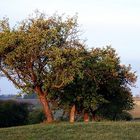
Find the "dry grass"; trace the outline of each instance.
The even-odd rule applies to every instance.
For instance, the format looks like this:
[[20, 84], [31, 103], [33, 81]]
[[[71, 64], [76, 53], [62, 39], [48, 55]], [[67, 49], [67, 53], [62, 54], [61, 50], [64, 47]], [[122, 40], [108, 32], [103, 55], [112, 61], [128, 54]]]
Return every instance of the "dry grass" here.
[[138, 98], [134, 98], [134, 102], [135, 104], [134, 109], [129, 112], [132, 114], [132, 115], [134, 119], [140, 118], [140, 98], [136, 97]]

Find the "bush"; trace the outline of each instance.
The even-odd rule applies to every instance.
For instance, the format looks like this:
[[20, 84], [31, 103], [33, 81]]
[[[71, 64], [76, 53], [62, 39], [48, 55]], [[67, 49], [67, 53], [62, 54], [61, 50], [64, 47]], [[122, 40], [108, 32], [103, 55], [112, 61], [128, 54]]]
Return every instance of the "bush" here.
[[116, 115], [116, 119], [119, 120], [124, 120], [129, 121], [133, 119], [132, 115], [129, 113], [125, 111], [124, 111], [121, 113]]
[[14, 126], [23, 125], [27, 123], [28, 116], [29, 110], [28, 111], [29, 105], [28, 103], [17, 102], [12, 100], [8, 100], [6, 101], [0, 100], [0, 127], [5, 127]]
[[105, 112], [98, 112], [96, 115], [96, 117], [100, 120], [108, 120], [119, 121], [123, 120], [121, 121], [125, 120], [123, 121], [129, 121], [133, 119], [132, 115], [128, 112], [126, 111], [119, 112], [115, 112], [111, 111], [113, 112], [109, 111], [111, 112], [107, 111], [109, 112], [103, 111]]
[[29, 113], [28, 120], [28, 124], [35, 124], [43, 122], [46, 118], [45, 117], [44, 112], [40, 109], [35, 109], [37, 110], [33, 110]]

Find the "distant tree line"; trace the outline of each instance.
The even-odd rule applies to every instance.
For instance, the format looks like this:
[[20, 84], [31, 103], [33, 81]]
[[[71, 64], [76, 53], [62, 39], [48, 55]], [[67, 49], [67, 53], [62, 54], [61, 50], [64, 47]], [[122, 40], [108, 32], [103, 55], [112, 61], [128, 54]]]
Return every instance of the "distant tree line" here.
[[113, 119], [117, 118], [117, 115], [133, 108], [133, 99], [130, 87], [135, 85], [136, 79], [135, 71], [134, 73], [131, 69], [131, 65], [127, 66], [121, 64], [120, 59], [115, 50], [109, 46], [102, 48], [97, 48], [87, 49], [86, 45], [79, 37], [79, 31], [76, 16], [64, 18], [58, 15], [47, 17], [43, 14], [38, 12], [35, 17], [29, 17], [28, 19], [24, 20], [18, 25], [11, 29], [7, 17], [0, 21], [0, 68], [1, 74], [9, 79], [18, 88], [23, 90], [23, 92], [30, 93], [36, 93], [42, 105], [47, 122], [53, 122], [53, 111], [58, 108], [62, 109], [66, 112], [69, 112], [69, 118], [70, 122], [74, 122], [76, 113], [82, 115], [85, 121], [89, 121], [90, 115], [93, 120], [97, 119], [96, 116], [106, 116]]
[[8, 94], [9, 95], [1, 94], [0, 97], [0, 99], [7, 99], [16, 98], [16, 95]]

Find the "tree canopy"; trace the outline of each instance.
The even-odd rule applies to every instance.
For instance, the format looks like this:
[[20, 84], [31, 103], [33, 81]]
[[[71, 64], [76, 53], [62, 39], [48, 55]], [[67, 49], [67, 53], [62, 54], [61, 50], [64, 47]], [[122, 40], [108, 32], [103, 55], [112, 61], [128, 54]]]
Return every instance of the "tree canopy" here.
[[113, 120], [113, 115], [120, 113], [125, 110], [129, 110], [133, 108], [133, 101], [132, 94], [130, 88], [130, 86], [134, 86], [136, 79], [135, 72], [132, 72], [131, 69], [130, 64], [129, 66], [121, 65], [120, 62], [120, 58], [116, 53], [116, 52], [113, 48], [109, 47], [104, 47], [106, 48], [97, 48], [93, 49], [87, 53], [83, 62], [83, 66], [81, 70], [83, 74], [83, 76], [82, 77], [76, 76], [74, 80], [69, 84], [64, 87], [60, 92], [58, 95], [57, 91], [55, 95], [60, 101], [59, 102], [60, 106], [71, 106], [75, 105], [76, 109], [77, 112], [81, 113], [85, 113], [92, 114], [92, 115], [94, 119], [95, 113], [95, 112], [102, 113], [100, 114], [105, 115], [105, 113], [109, 115], [111, 114]]
[[41, 13], [37, 13], [35, 17], [31, 17], [21, 22], [18, 26], [11, 29], [9, 25], [8, 19], [5, 19], [0, 22], [0, 69], [3, 74], [10, 80], [14, 83], [14, 85], [26, 91], [34, 91], [38, 94], [41, 101], [44, 106], [47, 115], [48, 121], [52, 121], [52, 116], [50, 112], [49, 106], [47, 100], [47, 95], [48, 97], [51, 89], [58, 89], [63, 86], [72, 81], [75, 74], [79, 73], [79, 69], [81, 64], [82, 59], [81, 54], [84, 53], [84, 46], [79, 39], [77, 25], [77, 17], [68, 18], [64, 21], [61, 16], [55, 15], [51, 17], [45, 17], [45, 15]]
[[114, 49], [110, 47], [100, 48], [94, 48], [90, 50], [87, 50], [84, 43], [79, 37], [79, 30], [76, 16], [64, 18], [58, 15], [54, 15], [49, 17], [41, 13], [35, 13], [37, 14], [24, 20], [12, 29], [9, 24], [9, 20], [6, 18], [0, 21], [0, 71], [5, 76], [17, 87], [27, 92], [37, 94], [43, 106], [46, 117], [48, 122], [53, 122], [53, 117], [50, 103], [52, 106], [54, 101], [63, 108], [67, 106], [70, 108], [70, 117], [73, 122], [75, 110], [80, 113], [84, 112], [86, 116], [90, 113], [94, 116], [94, 112], [110, 105], [120, 111], [131, 109], [133, 106], [132, 94], [129, 86], [133, 86], [136, 80], [136, 76], [134, 72], [132, 72], [130, 66], [121, 65], [120, 60]]

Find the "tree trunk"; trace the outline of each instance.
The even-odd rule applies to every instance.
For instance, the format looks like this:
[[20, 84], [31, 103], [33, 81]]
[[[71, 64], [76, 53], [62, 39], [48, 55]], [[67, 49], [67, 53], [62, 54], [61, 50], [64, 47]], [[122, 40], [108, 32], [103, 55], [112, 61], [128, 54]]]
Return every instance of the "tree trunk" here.
[[96, 119], [95, 113], [93, 111], [92, 113], [92, 121], [95, 121]]
[[84, 112], [84, 122], [89, 122], [89, 114], [86, 112]]
[[44, 92], [42, 91], [40, 87], [36, 87], [35, 90], [38, 94], [39, 96], [40, 101], [43, 107], [44, 112], [47, 119], [48, 124], [49, 123], [53, 122], [53, 117], [52, 112], [50, 108], [49, 103], [46, 97]]
[[97, 118], [96, 117], [97, 110], [92, 110], [91, 108], [90, 112], [91, 110], [92, 117], [92, 121], [96, 121]]
[[70, 123], [74, 123], [75, 119], [75, 114], [76, 108], [74, 104], [71, 108], [70, 113]]

